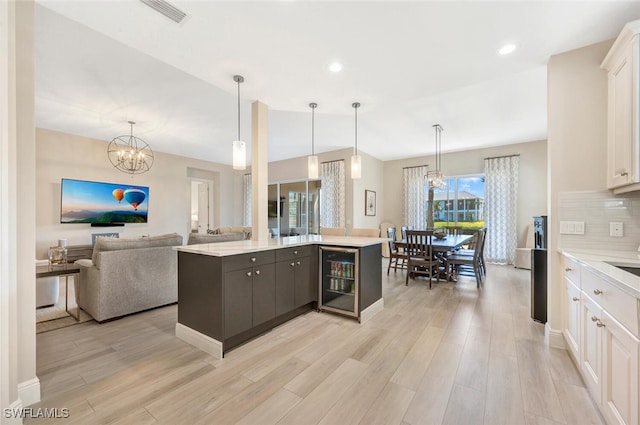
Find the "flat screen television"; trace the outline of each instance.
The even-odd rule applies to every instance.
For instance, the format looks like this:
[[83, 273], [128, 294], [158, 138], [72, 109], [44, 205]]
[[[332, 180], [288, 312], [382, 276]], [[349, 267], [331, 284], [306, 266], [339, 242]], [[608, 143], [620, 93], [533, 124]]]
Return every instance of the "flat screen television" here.
[[149, 192], [149, 187], [89, 181], [68, 179], [63, 178], [61, 182], [61, 223], [88, 223], [95, 224], [136, 223], [147, 223]]

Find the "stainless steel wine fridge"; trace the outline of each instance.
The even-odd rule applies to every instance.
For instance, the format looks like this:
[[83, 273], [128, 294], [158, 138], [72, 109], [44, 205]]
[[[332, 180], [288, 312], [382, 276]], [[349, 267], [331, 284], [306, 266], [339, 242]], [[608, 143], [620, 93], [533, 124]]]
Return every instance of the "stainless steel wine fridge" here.
[[320, 258], [320, 278], [319, 309], [346, 315], [358, 318], [359, 314], [359, 271], [358, 250], [356, 249], [331, 247], [321, 246], [319, 254]]

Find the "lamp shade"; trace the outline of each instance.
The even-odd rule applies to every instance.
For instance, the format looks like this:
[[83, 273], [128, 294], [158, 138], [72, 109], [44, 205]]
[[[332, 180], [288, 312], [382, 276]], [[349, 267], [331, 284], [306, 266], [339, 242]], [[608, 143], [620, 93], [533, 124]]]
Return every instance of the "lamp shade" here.
[[354, 179], [360, 179], [361, 177], [362, 170], [361, 163], [361, 156], [357, 155], [353, 155], [352, 157], [351, 155], [351, 178]]
[[314, 155], [310, 155], [312, 156], [308, 156], [308, 178], [311, 179], [316, 179], [319, 177], [319, 173], [318, 156]]
[[233, 170], [246, 170], [246, 145], [244, 141], [236, 140], [238, 141], [233, 141]]

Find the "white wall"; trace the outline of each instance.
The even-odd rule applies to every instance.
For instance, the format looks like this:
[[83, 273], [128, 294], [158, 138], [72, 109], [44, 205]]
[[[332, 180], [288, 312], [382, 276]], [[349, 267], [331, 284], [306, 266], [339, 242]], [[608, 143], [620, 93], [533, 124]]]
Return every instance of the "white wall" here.
[[[481, 149], [442, 154], [442, 170], [445, 176], [457, 176], [484, 173], [484, 158], [516, 154], [520, 154], [520, 170], [518, 200], [518, 215], [517, 222], [519, 237], [519, 246], [525, 246], [526, 226], [532, 222], [532, 217], [536, 215], [544, 215], [547, 210], [547, 178], [546, 141], [531, 142]], [[435, 164], [435, 156], [424, 156], [420, 157], [385, 162], [383, 171], [384, 175], [384, 197], [381, 202], [385, 206], [384, 215], [380, 218], [395, 224], [398, 228], [403, 225], [403, 167], [409, 167], [421, 165], [428, 165], [431, 170]], [[447, 139], [443, 137], [443, 145]]]
[[[190, 178], [194, 169], [206, 171], [214, 175], [214, 225], [235, 225], [242, 221], [242, 173], [235, 171], [229, 166], [157, 152], [154, 152], [154, 164], [149, 172], [132, 177], [115, 169], [109, 161], [106, 154], [107, 142], [43, 129], [36, 129], [36, 178], [35, 203], [37, 236], [36, 245], [36, 258], [46, 258], [48, 247], [57, 244], [58, 239], [66, 238], [69, 245], [91, 244], [91, 233], [120, 232], [122, 238], [176, 232], [183, 235], [185, 244], [190, 230]], [[123, 227], [92, 228], [89, 224], [60, 224], [60, 183], [63, 178], [149, 186], [148, 224], [127, 224]], [[153, 141], [148, 139], [149, 143], [153, 149]]]
[[[384, 212], [385, 207], [382, 201], [384, 193], [384, 169], [383, 162], [360, 150], [358, 152], [362, 159], [362, 178], [357, 180], [351, 179], [351, 172], [350, 159], [353, 152], [351, 148], [317, 154], [320, 163], [344, 159], [345, 163], [345, 196], [346, 202], [345, 209], [347, 234], [350, 234], [352, 228], [379, 228]], [[300, 180], [307, 179], [307, 156], [285, 160], [270, 162], [268, 173], [270, 183]], [[377, 196], [377, 210], [375, 216], [365, 216], [364, 205], [365, 189], [375, 191]]]
[[548, 113], [549, 221], [548, 243], [549, 247], [548, 294], [548, 331], [551, 337], [550, 343], [561, 346], [562, 338], [560, 334], [562, 325], [561, 313], [562, 285], [562, 276], [558, 246], [559, 222], [557, 213], [559, 206], [559, 193], [588, 190], [606, 190], [606, 178], [607, 98], [607, 73], [599, 67], [614, 40], [610, 40], [556, 55], [551, 57], [548, 63]]

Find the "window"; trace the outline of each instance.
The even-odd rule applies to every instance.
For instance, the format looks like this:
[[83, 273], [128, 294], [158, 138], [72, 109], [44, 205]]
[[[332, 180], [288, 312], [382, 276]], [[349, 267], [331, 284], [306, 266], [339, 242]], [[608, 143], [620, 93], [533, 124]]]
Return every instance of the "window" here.
[[475, 176], [452, 177], [446, 179], [446, 187], [434, 190], [433, 218], [435, 227], [454, 226], [461, 226], [464, 228], [476, 230], [484, 227], [484, 214], [485, 180], [483, 175], [473, 175]]

